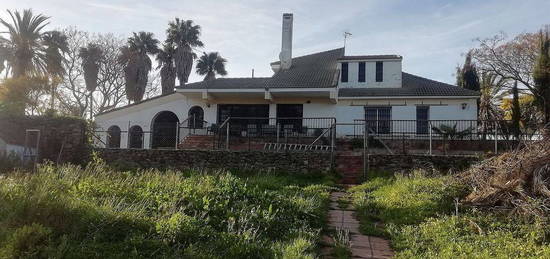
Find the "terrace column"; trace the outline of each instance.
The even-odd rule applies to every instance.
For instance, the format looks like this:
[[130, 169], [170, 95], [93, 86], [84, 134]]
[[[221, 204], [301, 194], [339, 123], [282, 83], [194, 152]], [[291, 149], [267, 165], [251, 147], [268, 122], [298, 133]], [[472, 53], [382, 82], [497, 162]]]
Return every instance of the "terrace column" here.
[[[273, 103], [270, 103], [269, 106], [269, 118], [276, 118], [277, 110], [277, 105]], [[270, 125], [275, 125], [276, 121], [277, 120], [271, 120], [269, 121]]]

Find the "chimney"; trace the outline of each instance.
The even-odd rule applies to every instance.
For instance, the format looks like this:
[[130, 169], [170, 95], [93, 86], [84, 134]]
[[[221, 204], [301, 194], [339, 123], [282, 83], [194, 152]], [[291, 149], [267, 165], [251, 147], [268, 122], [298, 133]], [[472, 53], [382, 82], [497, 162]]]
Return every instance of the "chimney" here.
[[291, 67], [292, 59], [292, 44], [293, 22], [293, 13], [283, 13], [282, 30], [282, 44], [281, 51], [279, 56], [281, 64], [280, 69], [285, 71]]

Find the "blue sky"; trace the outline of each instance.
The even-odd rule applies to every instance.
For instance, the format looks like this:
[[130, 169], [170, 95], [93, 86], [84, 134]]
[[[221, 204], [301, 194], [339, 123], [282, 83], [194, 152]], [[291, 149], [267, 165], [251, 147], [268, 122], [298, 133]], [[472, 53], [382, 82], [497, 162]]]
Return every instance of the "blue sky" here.
[[[228, 61], [228, 77], [248, 77], [254, 67], [256, 76], [271, 76], [270, 62], [277, 60], [281, 42], [281, 17], [283, 12], [294, 12], [294, 30], [293, 55], [296, 56], [336, 48], [343, 46], [343, 31], [349, 31], [354, 35], [348, 40], [346, 54], [398, 54], [404, 56], [402, 70], [448, 83], [454, 83], [454, 71], [456, 66], [464, 60], [462, 54], [477, 44], [473, 39], [488, 37], [502, 31], [509, 35], [539, 30], [543, 24], [550, 24], [550, 0], [486, 0], [482, 1], [394, 0], [280, 0], [276, 1], [258, 0], [240, 1], [202, 0], [198, 1], [178, 0], [2, 0], [1, 9], [20, 9], [31, 8], [35, 11], [51, 16], [51, 29], [75, 26], [79, 29], [92, 32], [112, 33], [125, 37], [136, 31], [151, 31], [160, 39], [164, 40], [167, 23], [175, 17], [193, 20], [203, 28], [202, 40], [205, 44], [204, 51], [219, 51]], [[194, 72], [189, 81], [202, 80]], [[0, 10], [0, 17], [6, 18], [7, 13]]]

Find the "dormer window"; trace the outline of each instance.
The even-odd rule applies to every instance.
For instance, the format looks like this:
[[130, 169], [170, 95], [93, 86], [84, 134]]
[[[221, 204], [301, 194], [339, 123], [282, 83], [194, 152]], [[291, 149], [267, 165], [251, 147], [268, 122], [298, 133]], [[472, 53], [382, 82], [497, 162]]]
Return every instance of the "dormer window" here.
[[342, 62], [341, 65], [341, 82], [348, 82], [348, 62]]
[[365, 82], [366, 68], [366, 63], [364, 62], [359, 62], [358, 65], [358, 82]]
[[377, 62], [376, 63], [376, 82], [382, 82], [383, 80], [383, 62], [379, 61]]

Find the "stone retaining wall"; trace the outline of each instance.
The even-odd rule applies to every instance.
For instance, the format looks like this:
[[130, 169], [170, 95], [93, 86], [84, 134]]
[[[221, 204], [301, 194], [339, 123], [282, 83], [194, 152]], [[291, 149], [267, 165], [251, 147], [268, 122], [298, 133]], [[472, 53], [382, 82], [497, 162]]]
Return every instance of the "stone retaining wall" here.
[[312, 152], [274, 152], [252, 151], [182, 150], [120, 149], [96, 149], [98, 155], [110, 164], [125, 165], [129, 167], [136, 166], [144, 168], [171, 168], [178, 169], [201, 168], [217, 169], [218, 168], [244, 170], [258, 170], [273, 171], [296, 172], [326, 172], [330, 171], [331, 163], [330, 153]]
[[432, 156], [424, 155], [369, 155], [369, 168], [375, 170], [395, 172], [420, 168], [423, 169], [434, 169], [443, 172], [451, 170], [455, 172], [463, 170], [467, 168], [471, 165], [481, 160], [481, 157], [469, 156], [442, 156], [436, 155]]

